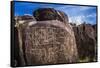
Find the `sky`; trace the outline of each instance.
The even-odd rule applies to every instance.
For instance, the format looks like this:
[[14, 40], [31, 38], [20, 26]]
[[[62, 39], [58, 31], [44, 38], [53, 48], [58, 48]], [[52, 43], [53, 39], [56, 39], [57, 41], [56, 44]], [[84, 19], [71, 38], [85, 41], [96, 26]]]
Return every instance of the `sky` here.
[[15, 8], [14, 11], [14, 15], [17, 16], [21, 16], [26, 14], [33, 15], [32, 13], [37, 9], [40, 8], [53, 8], [57, 10], [63, 11], [64, 13], [68, 15], [69, 19], [69, 22], [74, 22], [72, 23], [80, 24], [84, 22], [91, 24], [96, 24], [97, 10], [96, 6], [87, 6], [73, 5], [65, 4], [67, 5], [63, 4], [47, 4], [45, 3], [46, 4], [42, 3], [26, 2], [15, 2], [14, 7]]

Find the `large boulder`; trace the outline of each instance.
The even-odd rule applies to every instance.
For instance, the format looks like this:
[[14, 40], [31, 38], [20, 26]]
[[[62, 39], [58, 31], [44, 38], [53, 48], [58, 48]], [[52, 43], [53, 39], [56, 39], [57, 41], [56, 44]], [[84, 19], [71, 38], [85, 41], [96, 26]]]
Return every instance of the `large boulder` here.
[[48, 21], [37, 21], [37, 23], [30, 26], [25, 27], [25, 28], [22, 33], [22, 40], [24, 48], [24, 52], [26, 61], [25, 60], [27, 66], [28, 65], [35, 65], [48, 64], [52, 64], [67, 63], [72, 63], [77, 62], [78, 58], [77, 52], [76, 43], [73, 30], [69, 24], [66, 24], [70, 27], [66, 27], [66, 25], [64, 23], [57, 20], [50, 20]]
[[61, 21], [65, 23], [68, 23], [68, 17], [64, 12], [56, 10], [53, 8], [41, 8], [37, 9], [37, 10], [33, 12], [33, 16], [35, 17], [37, 21], [42, 21], [53, 20], [57, 20]]
[[78, 50], [79, 58], [82, 60], [87, 59], [87, 60], [83, 62], [93, 61], [96, 61], [97, 59], [97, 46], [96, 33], [95, 31], [97, 30], [95, 28], [94, 30], [95, 26], [94, 25], [94, 29], [93, 27], [91, 24], [87, 24], [83, 23], [84, 24], [81, 24], [77, 26], [73, 26], [75, 37], [76, 38], [76, 42]]

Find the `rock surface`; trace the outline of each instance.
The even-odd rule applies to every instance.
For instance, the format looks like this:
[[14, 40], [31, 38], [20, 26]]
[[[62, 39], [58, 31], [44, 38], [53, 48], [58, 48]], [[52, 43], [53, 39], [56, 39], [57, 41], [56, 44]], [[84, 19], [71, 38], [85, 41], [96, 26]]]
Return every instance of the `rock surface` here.
[[27, 23], [20, 24], [19, 29], [19, 35], [22, 37], [18, 40], [21, 40], [20, 43], [23, 43], [18, 46], [22, 49], [21, 50], [23, 55], [22, 55], [24, 58], [25, 65], [32, 65], [47, 64], [51, 64], [68, 63], [72, 63], [77, 62], [78, 57], [77, 52], [76, 44], [74, 34], [72, 27], [68, 24], [67, 25], [68, 26], [70, 27], [66, 27], [66, 26], [64, 23], [57, 20], [51, 20], [49, 21], [37, 21], [37, 23], [36, 23], [31, 26], [23, 26]]
[[52, 64], [67, 63], [72, 63], [77, 62], [77, 51], [76, 44], [75, 40], [74, 33], [71, 27], [70, 28], [65, 26], [66, 25], [62, 24], [64, 23], [56, 20], [52, 20], [48, 21], [36, 21], [38, 22], [30, 27], [28, 27], [24, 30], [23, 34], [24, 33], [23, 37], [24, 41], [23, 42], [25, 46], [25, 52], [27, 65], [32, 65], [47, 64]]
[[96, 60], [97, 52], [97, 42], [96, 35], [97, 37], [96, 33], [97, 35], [96, 30], [96, 26], [95, 24], [93, 29], [93, 26], [91, 24], [87, 24], [83, 23], [85, 24], [81, 24], [77, 26], [73, 25], [74, 35], [75, 33], [76, 42], [78, 50], [79, 58], [82, 59], [88, 58], [89, 61], [96, 61], [97, 59]]

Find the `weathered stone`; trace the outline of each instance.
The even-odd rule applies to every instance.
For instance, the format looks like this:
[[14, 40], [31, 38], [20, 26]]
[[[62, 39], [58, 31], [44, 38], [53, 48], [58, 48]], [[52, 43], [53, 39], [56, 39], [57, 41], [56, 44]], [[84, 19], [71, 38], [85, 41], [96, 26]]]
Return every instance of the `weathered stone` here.
[[[25, 61], [25, 65], [32, 65], [47, 64], [53, 64], [66, 63], [70, 63], [77, 62], [77, 57], [78, 59], [76, 44], [74, 34], [72, 28], [68, 23], [67, 26], [69, 26], [70, 27], [66, 27], [66, 25], [64, 23], [56, 20], [51, 20], [47, 21], [36, 21], [38, 22], [30, 26], [26, 23], [20, 24], [19, 28], [20, 32], [21, 40], [23, 40], [19, 43], [23, 43], [19, 46], [23, 46], [19, 48], [21, 48], [23, 52], [23, 56]], [[27, 26], [23, 26], [23, 25], [27, 24]]]
[[[22, 36], [23, 30], [24, 30], [27, 25], [28, 27], [28, 24], [30, 24], [31, 21], [33, 24], [37, 22], [36, 21], [34, 17], [32, 16], [24, 15], [26, 16], [16, 16], [14, 22], [13, 23], [15, 24], [14, 29], [14, 47], [13, 45], [14, 52], [14, 56], [11, 58], [14, 58], [13, 63], [14, 63], [13, 66], [25, 66], [26, 65], [25, 60], [24, 56], [25, 57], [24, 51], [24, 47], [22, 41], [23, 41], [22, 38], [23, 34]], [[31, 25], [29, 25], [29, 26], [30, 26]]]
[[[38, 21], [37, 24], [35, 24], [30, 27], [26, 27], [26, 28], [23, 32], [24, 35], [23, 36], [24, 41], [23, 42], [25, 46], [25, 50], [26, 60], [27, 65], [33, 65], [46, 64], [50, 64], [65, 63], [70, 63], [77, 62], [77, 51], [76, 44], [73, 31], [72, 30], [70, 26], [70, 28], [66, 27], [63, 23], [62, 25], [62, 22], [54, 20], [55, 21], [49, 20], [51, 21]], [[56, 25], [52, 23], [56, 23], [58, 25]], [[58, 26], [59, 25], [61, 26]]]
[[88, 61], [96, 61], [97, 59], [97, 46], [96, 35], [97, 37], [95, 30], [96, 32], [96, 29], [94, 30], [91, 24], [87, 24], [83, 23], [85, 24], [81, 24], [77, 26], [73, 26], [75, 36], [76, 40], [76, 42], [78, 50], [79, 57], [80, 59], [84, 59], [88, 58]]
[[41, 8], [37, 9], [34, 13], [33, 11], [33, 14], [35, 17], [37, 21], [41, 21], [54, 20], [58, 20], [63, 22], [64, 23], [68, 23], [68, 17], [64, 12], [56, 10], [52, 8]]

